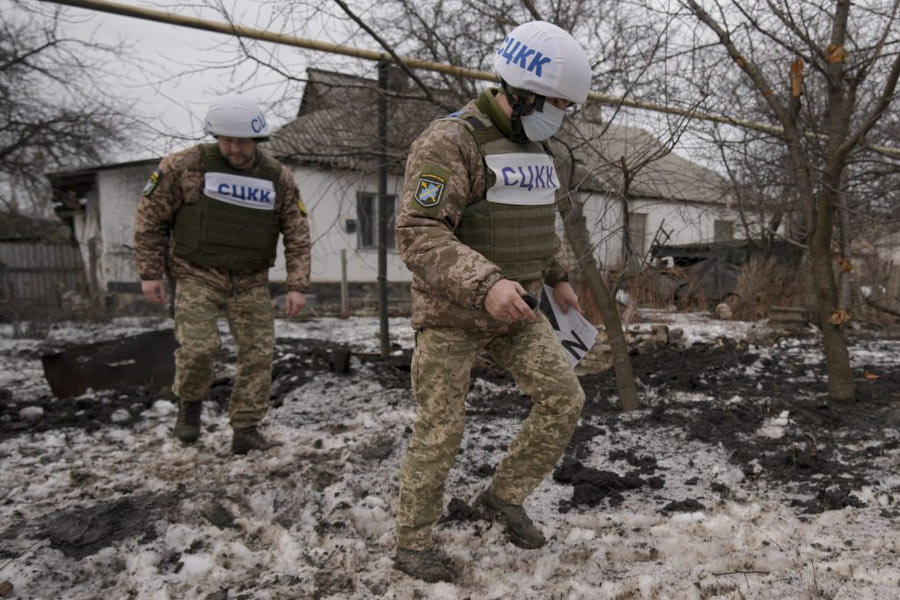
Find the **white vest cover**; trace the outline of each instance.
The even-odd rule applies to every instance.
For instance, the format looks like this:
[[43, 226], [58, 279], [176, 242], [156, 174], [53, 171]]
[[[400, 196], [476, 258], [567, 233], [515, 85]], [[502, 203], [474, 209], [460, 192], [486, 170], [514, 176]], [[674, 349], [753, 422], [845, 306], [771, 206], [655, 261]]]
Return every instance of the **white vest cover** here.
[[505, 154], [485, 154], [486, 165], [497, 176], [494, 185], [487, 190], [486, 199], [490, 202], [502, 204], [532, 206], [554, 204], [556, 191], [559, 187], [558, 179], [552, 157], [544, 153], [509, 153]]
[[271, 180], [257, 178], [230, 173], [212, 172], [205, 173], [203, 194], [210, 198], [241, 207], [265, 210], [274, 210], [276, 198], [275, 186]]

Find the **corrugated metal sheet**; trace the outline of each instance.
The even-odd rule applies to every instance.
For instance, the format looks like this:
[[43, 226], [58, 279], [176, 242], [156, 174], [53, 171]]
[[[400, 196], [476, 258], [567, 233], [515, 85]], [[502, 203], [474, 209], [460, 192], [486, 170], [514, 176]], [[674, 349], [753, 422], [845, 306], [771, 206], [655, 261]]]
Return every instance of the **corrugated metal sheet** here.
[[85, 288], [80, 254], [77, 249], [68, 244], [54, 244], [43, 242], [1, 242], [0, 247], [0, 300], [13, 308], [46, 307], [62, 307], [66, 292], [85, 293]]

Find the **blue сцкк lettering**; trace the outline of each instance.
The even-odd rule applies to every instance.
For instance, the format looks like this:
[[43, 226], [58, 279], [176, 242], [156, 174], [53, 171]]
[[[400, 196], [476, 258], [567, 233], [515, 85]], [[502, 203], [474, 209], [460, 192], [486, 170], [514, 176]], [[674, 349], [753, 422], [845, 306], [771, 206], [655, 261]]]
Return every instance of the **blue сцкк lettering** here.
[[[542, 67], [551, 62], [553, 58], [545, 56], [539, 51], [529, 48], [528, 46], [513, 38], [508, 36], [504, 41], [497, 53], [506, 59], [507, 64], [512, 63], [529, 72], [533, 72], [536, 77], [542, 77]], [[534, 55], [530, 62], [528, 58]]]
[[229, 196], [238, 199], [267, 203], [271, 202], [271, 191], [254, 188], [250, 188], [243, 186], [230, 185], [226, 183], [222, 183], [217, 187], [217, 192], [225, 196]]
[[251, 121], [251, 127], [254, 133], [259, 133], [267, 129], [267, 123], [263, 115], [259, 115]]
[[[504, 167], [501, 171], [505, 186], [518, 186], [530, 190], [534, 188], [555, 188], [559, 187], [553, 178], [555, 173], [554, 167], [547, 165], [529, 165], [526, 167]], [[517, 172], [520, 177], [516, 178]]]

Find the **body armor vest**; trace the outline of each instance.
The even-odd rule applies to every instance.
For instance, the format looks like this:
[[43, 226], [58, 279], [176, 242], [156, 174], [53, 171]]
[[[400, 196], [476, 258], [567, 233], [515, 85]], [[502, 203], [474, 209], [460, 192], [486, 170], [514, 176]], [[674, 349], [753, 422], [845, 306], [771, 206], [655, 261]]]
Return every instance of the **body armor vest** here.
[[269, 268], [274, 264], [279, 232], [278, 215], [275, 209], [277, 187], [282, 166], [273, 158], [263, 154], [258, 167], [245, 171], [236, 170], [229, 165], [218, 150], [217, 144], [201, 144], [202, 166], [204, 185], [201, 195], [197, 202], [183, 205], [176, 216], [174, 224], [174, 255], [203, 266], [235, 271], [253, 271]]
[[455, 233], [461, 242], [475, 250], [500, 267], [505, 278], [521, 282], [542, 279], [550, 268], [556, 249], [555, 220], [555, 192], [559, 186], [552, 158], [541, 143], [518, 144], [509, 140], [487, 119], [465, 112], [458, 112], [446, 118], [462, 121], [468, 126], [477, 143], [485, 164], [487, 181], [485, 198], [469, 205], [464, 209], [460, 223]]

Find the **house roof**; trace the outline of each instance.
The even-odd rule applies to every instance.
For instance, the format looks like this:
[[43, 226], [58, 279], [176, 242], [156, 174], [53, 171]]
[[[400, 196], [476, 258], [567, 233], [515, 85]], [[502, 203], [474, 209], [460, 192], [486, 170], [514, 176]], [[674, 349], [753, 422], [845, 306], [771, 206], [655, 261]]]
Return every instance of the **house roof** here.
[[[367, 170], [377, 169], [379, 152], [378, 129], [378, 84], [376, 80], [315, 69], [308, 69], [308, 80], [296, 119], [275, 132], [265, 147], [272, 154], [287, 161], [298, 163], [315, 163], [325, 167]], [[386, 156], [393, 172], [401, 172], [409, 146], [431, 121], [448, 112], [418, 94], [413, 94], [402, 76], [394, 72], [389, 78], [390, 94], [387, 105]]]
[[658, 138], [647, 131], [638, 127], [620, 126], [580, 118], [576, 123], [571, 123], [557, 136], [561, 145], [571, 148], [575, 157], [576, 171], [575, 178], [588, 190], [606, 193], [620, 194], [623, 190], [625, 169], [636, 171], [629, 186], [629, 197], [672, 200], [696, 203], [724, 203], [729, 192], [725, 180], [713, 171], [673, 153]]
[[[726, 195], [725, 181], [714, 172], [669, 151], [659, 139], [643, 129], [606, 124], [579, 119], [575, 126], [563, 130], [555, 147], [560, 150], [566, 147], [574, 149], [577, 181], [581, 190], [610, 194], [621, 193], [623, 177], [620, 165], [623, 157], [631, 169], [642, 159], [655, 158], [638, 171], [630, 185], [630, 197], [709, 203], [722, 202]], [[376, 168], [378, 147], [377, 80], [316, 69], [308, 69], [308, 80], [296, 119], [274, 133], [267, 150], [282, 159], [298, 163], [316, 163], [327, 167], [367, 170]], [[402, 74], [395, 71], [390, 77], [392, 92], [388, 104], [387, 156], [393, 172], [401, 172], [409, 146], [431, 121], [449, 113], [448, 106], [455, 106], [460, 102], [448, 93], [441, 93], [435, 98], [445, 106], [438, 106], [423, 97]]]
[[[378, 116], [378, 82], [374, 79], [311, 68], [296, 119], [275, 131], [262, 147], [272, 155], [292, 164], [311, 164], [319, 167], [374, 172], [379, 165]], [[724, 181], [716, 173], [668, 151], [656, 137], [643, 129], [605, 124], [583, 118], [563, 129], [554, 145], [557, 149], [572, 148], [576, 167], [576, 181], [580, 190], [605, 194], [621, 194], [623, 177], [620, 165], [623, 159], [631, 167], [651, 155], [655, 159], [639, 169], [630, 186], [630, 197], [706, 203], [722, 203], [726, 195]], [[431, 121], [447, 114], [461, 103], [450, 91], [431, 91], [435, 101], [426, 98], [398, 67], [390, 67], [388, 74], [387, 128], [385, 153], [391, 173], [402, 173], [409, 146]], [[159, 160], [141, 161], [47, 174], [57, 193], [88, 184], [92, 174], [103, 169]], [[559, 150], [556, 154], [565, 161], [565, 154]], [[56, 202], [63, 202], [64, 195], [58, 195]]]

